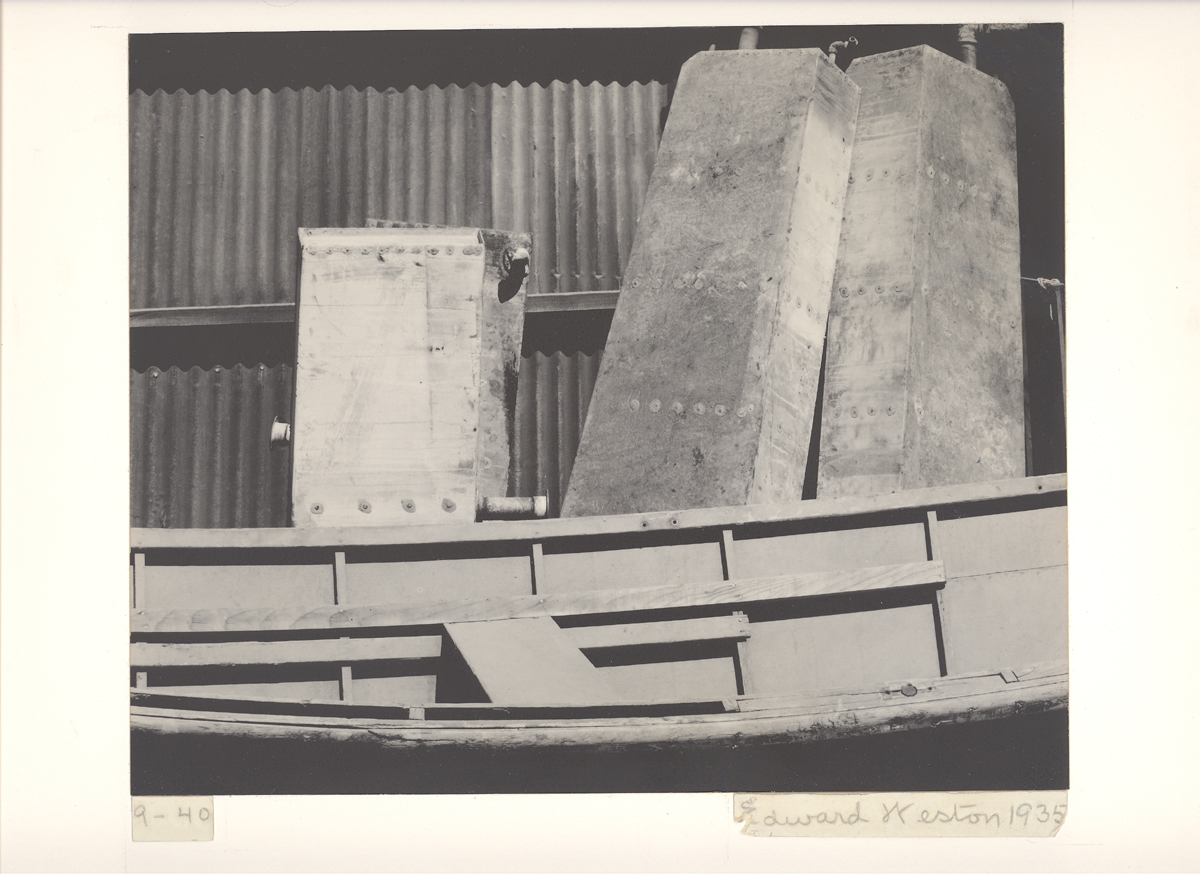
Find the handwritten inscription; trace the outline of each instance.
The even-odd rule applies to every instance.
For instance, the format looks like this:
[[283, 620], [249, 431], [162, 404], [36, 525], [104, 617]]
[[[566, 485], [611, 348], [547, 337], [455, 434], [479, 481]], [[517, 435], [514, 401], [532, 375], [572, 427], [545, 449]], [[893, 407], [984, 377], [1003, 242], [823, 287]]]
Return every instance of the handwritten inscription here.
[[1054, 836], [1066, 819], [1066, 791], [1032, 792], [825, 794], [736, 795], [734, 799], [735, 821], [745, 823], [743, 834], [758, 836], [1006, 836], [1039, 837]]
[[209, 797], [150, 796], [132, 798], [133, 841], [212, 841], [214, 836], [213, 798]]

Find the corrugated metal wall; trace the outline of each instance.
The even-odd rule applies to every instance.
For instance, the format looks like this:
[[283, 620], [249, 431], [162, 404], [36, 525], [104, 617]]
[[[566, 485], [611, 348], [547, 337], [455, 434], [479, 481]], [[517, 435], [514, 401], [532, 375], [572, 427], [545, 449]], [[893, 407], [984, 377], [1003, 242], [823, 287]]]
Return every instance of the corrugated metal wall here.
[[[668, 88], [661, 83], [589, 84], [554, 82], [547, 86], [518, 84], [377, 91], [344, 89], [132, 94], [130, 100], [131, 308], [290, 302], [295, 298], [298, 227], [360, 227], [368, 217], [533, 231], [535, 242], [530, 291], [540, 293], [618, 288], [657, 149]], [[249, 436], [290, 415], [290, 368], [244, 370], [275, 393], [252, 392], [243, 368], [203, 370], [131, 373], [132, 525], [151, 527], [249, 527], [287, 523], [287, 464]], [[516, 478], [520, 494], [550, 494], [552, 508], [558, 508], [598, 366], [599, 355], [538, 354], [523, 361], [518, 391]]]

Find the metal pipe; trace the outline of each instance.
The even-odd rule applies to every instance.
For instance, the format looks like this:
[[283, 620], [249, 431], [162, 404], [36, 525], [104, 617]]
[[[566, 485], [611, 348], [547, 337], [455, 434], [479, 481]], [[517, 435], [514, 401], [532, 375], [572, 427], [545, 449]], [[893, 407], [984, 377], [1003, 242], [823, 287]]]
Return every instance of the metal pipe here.
[[1029, 25], [1025, 23], [1017, 23], [1013, 24], [964, 24], [959, 26], [958, 39], [960, 50], [961, 60], [971, 68], [977, 68], [977, 52], [978, 36], [983, 33], [1003, 31], [1015, 31], [1027, 29]]
[[478, 511], [478, 517], [481, 521], [488, 520], [530, 518], [544, 518], [548, 512], [548, 496], [537, 496], [533, 497], [482, 497]]
[[857, 40], [854, 36], [850, 36], [847, 40], [837, 41], [830, 44], [827, 53], [831, 62], [836, 64], [838, 49], [848, 49], [850, 46], [859, 44]]
[[749, 50], [757, 48], [761, 28], [757, 27], [744, 27], [741, 32], [738, 48], [740, 50]]

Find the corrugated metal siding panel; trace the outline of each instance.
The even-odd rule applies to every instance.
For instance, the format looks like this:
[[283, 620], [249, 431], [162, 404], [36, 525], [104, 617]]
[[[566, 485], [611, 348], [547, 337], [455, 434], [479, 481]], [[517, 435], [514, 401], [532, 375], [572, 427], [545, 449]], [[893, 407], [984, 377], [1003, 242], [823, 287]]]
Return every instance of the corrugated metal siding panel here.
[[473, 86], [382, 91], [333, 88], [230, 93], [136, 92], [130, 98], [131, 308], [289, 302], [296, 296], [297, 227], [362, 227], [367, 216], [466, 226], [491, 226], [491, 86]]
[[[658, 146], [668, 89], [662, 83], [588, 84], [555, 82], [547, 86], [518, 84], [358, 92], [354, 88], [249, 93], [134, 93], [130, 103], [131, 306], [137, 308], [293, 301], [297, 282], [297, 227], [361, 227], [368, 217], [535, 232], [531, 293], [618, 289]], [[290, 417], [291, 372], [270, 368], [276, 396], [269, 402], [236, 388], [229, 369], [132, 375], [132, 525], [152, 527], [249, 527], [287, 524], [288, 463], [282, 454], [269, 455], [265, 441], [239, 443], [251, 428]], [[600, 355], [537, 355], [521, 362], [514, 479], [519, 494], [549, 494], [552, 514], [562, 502]]]
[[516, 447], [512, 480], [519, 495], [548, 495], [551, 515], [557, 516], [565, 492], [603, 352], [588, 355], [583, 353], [545, 355], [540, 352], [522, 360], [518, 381], [518, 396], [515, 431]]
[[148, 370], [142, 374], [131, 370], [131, 524], [135, 527], [276, 527], [288, 525], [290, 458], [286, 451], [271, 451], [268, 436], [274, 416], [289, 421], [294, 380], [291, 366], [233, 368]]

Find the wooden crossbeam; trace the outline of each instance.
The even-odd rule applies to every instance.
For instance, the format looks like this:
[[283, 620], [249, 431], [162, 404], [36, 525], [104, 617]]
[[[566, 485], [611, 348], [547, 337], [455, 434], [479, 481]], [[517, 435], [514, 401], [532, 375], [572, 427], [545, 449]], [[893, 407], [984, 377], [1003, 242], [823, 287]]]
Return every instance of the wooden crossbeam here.
[[569, 628], [565, 630], [572, 643], [580, 649], [586, 649], [678, 643], [712, 640], [746, 640], [750, 635], [750, 623], [745, 615], [733, 615], [683, 620]]
[[439, 657], [441, 650], [441, 636], [420, 636], [416, 637], [389, 637], [325, 640], [223, 642], [219, 643], [131, 643], [131, 665], [138, 667], [273, 665], [305, 663], [340, 663], [373, 660], [402, 660]]

